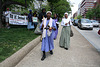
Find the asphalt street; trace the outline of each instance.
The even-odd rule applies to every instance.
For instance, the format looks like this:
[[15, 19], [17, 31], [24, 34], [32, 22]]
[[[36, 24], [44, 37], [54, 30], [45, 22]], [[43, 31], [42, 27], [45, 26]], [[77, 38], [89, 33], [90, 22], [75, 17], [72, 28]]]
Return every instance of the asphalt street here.
[[73, 26], [87, 39], [100, 53], [100, 35], [98, 35], [98, 32], [99, 28], [98, 27], [94, 27], [93, 30], [87, 30], [89, 29], [81, 30], [76, 26]]

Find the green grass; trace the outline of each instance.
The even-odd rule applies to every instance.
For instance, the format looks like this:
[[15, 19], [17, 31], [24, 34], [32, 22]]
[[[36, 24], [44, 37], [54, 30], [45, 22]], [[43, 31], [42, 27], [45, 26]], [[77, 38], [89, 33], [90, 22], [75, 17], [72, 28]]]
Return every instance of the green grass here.
[[14, 28], [8, 29], [2, 28], [4, 29], [0, 29], [0, 62], [1, 62], [13, 54], [24, 46], [28, 43], [34, 39], [40, 35], [36, 35], [35, 36], [34, 31], [30, 30], [32, 31], [29, 31], [25, 28]]

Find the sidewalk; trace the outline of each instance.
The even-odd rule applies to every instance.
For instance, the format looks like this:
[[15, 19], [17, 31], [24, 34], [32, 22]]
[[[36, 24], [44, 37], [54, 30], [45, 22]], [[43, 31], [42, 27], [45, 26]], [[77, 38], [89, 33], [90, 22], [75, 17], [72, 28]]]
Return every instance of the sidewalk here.
[[96, 49], [80, 34], [75, 28], [72, 29], [74, 33], [74, 35], [71, 39], [71, 43], [70, 48], [69, 50], [65, 50], [65, 49], [59, 47], [59, 41], [60, 37], [61, 27], [59, 28], [59, 32], [57, 40], [54, 41], [55, 49], [53, 51], [54, 53], [55, 54], [51, 55], [48, 53], [46, 53], [47, 55], [46, 59], [43, 61], [41, 61], [42, 54], [41, 49], [41, 43], [38, 44], [25, 58], [20, 62], [19, 63], [19, 64], [14, 67], [100, 67], [100, 53], [98, 53]]

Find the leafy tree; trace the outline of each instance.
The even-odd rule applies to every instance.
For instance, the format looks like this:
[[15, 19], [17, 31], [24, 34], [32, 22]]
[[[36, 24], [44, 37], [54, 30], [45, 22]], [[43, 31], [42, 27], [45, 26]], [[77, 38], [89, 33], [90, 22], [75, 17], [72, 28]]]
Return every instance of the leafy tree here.
[[83, 16], [79, 15], [78, 14], [77, 19], [81, 19], [82, 17]]
[[88, 10], [86, 14], [86, 18], [91, 19], [95, 18], [97, 18], [95, 19], [100, 18], [100, 5], [96, 6], [98, 7]]
[[89, 9], [87, 13], [86, 14], [86, 18], [91, 19], [94, 17], [94, 9]]
[[68, 2], [65, 0], [60, 0], [59, 2], [54, 4], [55, 6], [54, 10], [55, 8], [54, 12], [58, 14], [60, 15], [58, 16], [62, 17], [66, 11], [67, 12], [70, 13], [71, 10], [69, 2]]
[[70, 3], [68, 1], [64, 0], [47, 0], [49, 3], [49, 5], [51, 9], [50, 10], [54, 13], [52, 14], [56, 13], [59, 14], [59, 17], [62, 17], [66, 11], [67, 12], [70, 13], [71, 9], [70, 7]]
[[94, 14], [96, 18], [100, 18], [100, 5], [99, 5], [95, 8], [94, 9]]
[[43, 6], [41, 7], [46, 9], [46, 11], [50, 11], [50, 7], [48, 1], [46, 5], [41, 5]]

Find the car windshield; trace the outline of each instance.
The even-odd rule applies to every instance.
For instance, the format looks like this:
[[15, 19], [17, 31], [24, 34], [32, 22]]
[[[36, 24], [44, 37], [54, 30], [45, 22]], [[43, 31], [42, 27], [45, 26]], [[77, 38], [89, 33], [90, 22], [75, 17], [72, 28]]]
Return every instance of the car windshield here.
[[88, 19], [82, 19], [82, 23], [93, 23]]
[[90, 20], [94, 23], [98, 23], [98, 21], [94, 20]]

